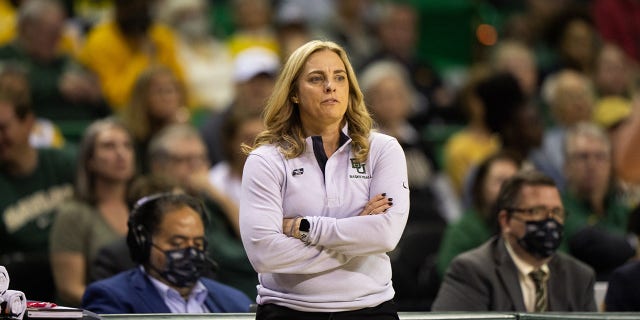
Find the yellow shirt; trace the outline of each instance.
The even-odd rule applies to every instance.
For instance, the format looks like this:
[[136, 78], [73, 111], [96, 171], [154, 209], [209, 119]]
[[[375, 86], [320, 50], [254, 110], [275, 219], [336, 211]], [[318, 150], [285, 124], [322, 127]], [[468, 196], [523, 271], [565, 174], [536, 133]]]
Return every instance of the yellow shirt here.
[[272, 51], [277, 54], [279, 53], [279, 46], [275, 35], [269, 32], [258, 33], [236, 32], [230, 36], [227, 42], [228, 47], [233, 57], [234, 57], [239, 53], [247, 49], [254, 47], [262, 47]]
[[444, 149], [444, 161], [445, 170], [451, 179], [454, 187], [458, 194], [462, 194], [463, 184], [470, 169], [485, 159], [490, 155], [498, 151], [500, 147], [500, 143], [498, 137], [494, 136], [489, 139], [481, 139], [467, 130], [461, 130], [450, 137], [446, 143]]
[[9, 0], [0, 0], [0, 45], [4, 45], [12, 41], [15, 36], [16, 32], [16, 25], [17, 21], [15, 8], [11, 4]]
[[148, 53], [136, 46], [132, 46], [122, 35], [114, 21], [110, 20], [97, 26], [88, 34], [86, 42], [81, 51], [79, 59], [82, 63], [98, 75], [104, 95], [111, 106], [115, 110], [121, 110], [127, 103], [134, 85], [139, 75], [146, 69], [154, 64], [162, 65], [172, 70], [179, 80], [184, 84], [184, 74], [176, 54], [176, 42], [173, 32], [167, 27], [156, 24], [151, 26], [148, 33], [154, 47], [153, 53]]

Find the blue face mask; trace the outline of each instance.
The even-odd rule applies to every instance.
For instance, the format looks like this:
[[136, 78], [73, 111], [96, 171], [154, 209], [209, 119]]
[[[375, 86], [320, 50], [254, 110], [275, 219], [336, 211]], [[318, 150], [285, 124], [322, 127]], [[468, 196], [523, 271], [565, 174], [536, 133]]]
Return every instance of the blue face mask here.
[[176, 287], [192, 287], [197, 282], [206, 266], [206, 255], [205, 251], [194, 247], [189, 247], [187, 248], [163, 251], [166, 259], [164, 270], [157, 270], [163, 278]]
[[526, 221], [526, 231], [525, 235], [517, 240], [520, 246], [524, 248], [528, 252], [534, 256], [540, 258], [547, 258], [554, 254], [557, 249], [560, 245], [562, 239], [563, 225], [553, 218], [548, 218], [548, 219], [536, 221]]

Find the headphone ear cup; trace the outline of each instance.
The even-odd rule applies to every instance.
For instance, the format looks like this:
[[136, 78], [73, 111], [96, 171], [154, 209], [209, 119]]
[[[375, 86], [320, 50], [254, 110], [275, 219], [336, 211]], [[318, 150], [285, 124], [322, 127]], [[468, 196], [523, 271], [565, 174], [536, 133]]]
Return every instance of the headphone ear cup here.
[[131, 257], [134, 262], [142, 264], [145, 263], [148, 258], [148, 237], [142, 225], [130, 222], [127, 237], [127, 244], [129, 248]]
[[141, 264], [143, 264], [147, 262], [150, 252], [150, 238], [149, 234], [142, 223], [139, 220], [144, 218], [143, 212], [148, 208], [144, 204], [132, 210], [128, 223], [127, 244], [129, 248], [131, 257], [134, 262]]

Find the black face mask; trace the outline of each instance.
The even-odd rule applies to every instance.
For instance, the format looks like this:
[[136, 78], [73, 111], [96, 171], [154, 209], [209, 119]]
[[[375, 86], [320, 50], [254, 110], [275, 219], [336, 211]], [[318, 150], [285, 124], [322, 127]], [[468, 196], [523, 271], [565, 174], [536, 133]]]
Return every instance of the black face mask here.
[[549, 218], [545, 220], [535, 221], [526, 221], [526, 231], [525, 235], [517, 240], [520, 245], [529, 253], [538, 258], [547, 258], [554, 254], [557, 249], [560, 245], [562, 239], [563, 225], [553, 218]]
[[197, 282], [206, 266], [206, 255], [205, 251], [194, 247], [188, 247], [188, 248], [164, 251], [166, 261], [164, 270], [157, 270], [163, 278], [176, 287], [191, 287]]

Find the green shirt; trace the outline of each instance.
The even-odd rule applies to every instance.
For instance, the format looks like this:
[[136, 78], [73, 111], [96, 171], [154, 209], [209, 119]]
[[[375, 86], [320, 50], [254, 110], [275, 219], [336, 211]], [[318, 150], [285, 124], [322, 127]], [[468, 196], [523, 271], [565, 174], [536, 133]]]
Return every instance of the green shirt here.
[[115, 231], [108, 223], [96, 207], [80, 200], [74, 199], [65, 202], [58, 206], [56, 212], [56, 216], [52, 228], [50, 236], [50, 249], [52, 253], [63, 252], [81, 254], [84, 258], [86, 265], [85, 275], [91, 274], [89, 268], [97, 253], [102, 247], [118, 239], [124, 237]]
[[0, 62], [9, 63], [20, 66], [26, 70], [31, 93], [33, 109], [37, 116], [55, 121], [69, 120], [86, 121], [94, 120], [108, 115], [110, 111], [104, 101], [96, 102], [95, 104], [83, 103], [75, 103], [66, 99], [62, 94], [59, 88], [60, 79], [66, 72], [72, 68], [79, 68], [68, 56], [59, 56], [47, 63], [42, 63], [34, 60], [30, 57], [15, 43], [11, 43], [0, 48]]
[[54, 216], [54, 209], [58, 204], [70, 198], [73, 192], [73, 182], [75, 166], [74, 156], [64, 151], [51, 149], [38, 149], [38, 165], [32, 174], [24, 176], [13, 176], [4, 170], [0, 171], [0, 213], [2, 218], [0, 222], [0, 253], [4, 254], [17, 252], [48, 253], [49, 233]]
[[219, 207], [214, 203], [210, 201], [205, 201], [206, 207], [209, 212], [210, 221], [207, 231], [208, 248], [209, 256], [217, 262], [219, 269], [216, 271], [217, 279], [221, 282], [236, 288], [242, 291], [250, 297], [257, 297], [257, 292], [258, 276], [250, 263], [240, 238], [236, 236], [226, 217]]
[[594, 214], [589, 204], [585, 201], [579, 199], [569, 192], [562, 193], [563, 206], [568, 213], [564, 226], [564, 246], [567, 241], [580, 230], [588, 226], [596, 226], [601, 227], [611, 232], [623, 235], [627, 234], [627, 227], [629, 215], [631, 208], [626, 205], [620, 198], [611, 193], [605, 198], [605, 215], [601, 216]]
[[440, 276], [442, 277], [451, 261], [459, 254], [472, 249], [482, 244], [490, 238], [493, 234], [492, 226], [489, 226], [476, 211], [471, 209], [466, 212], [457, 222], [450, 224], [446, 227], [438, 253], [437, 262], [437, 270]]

